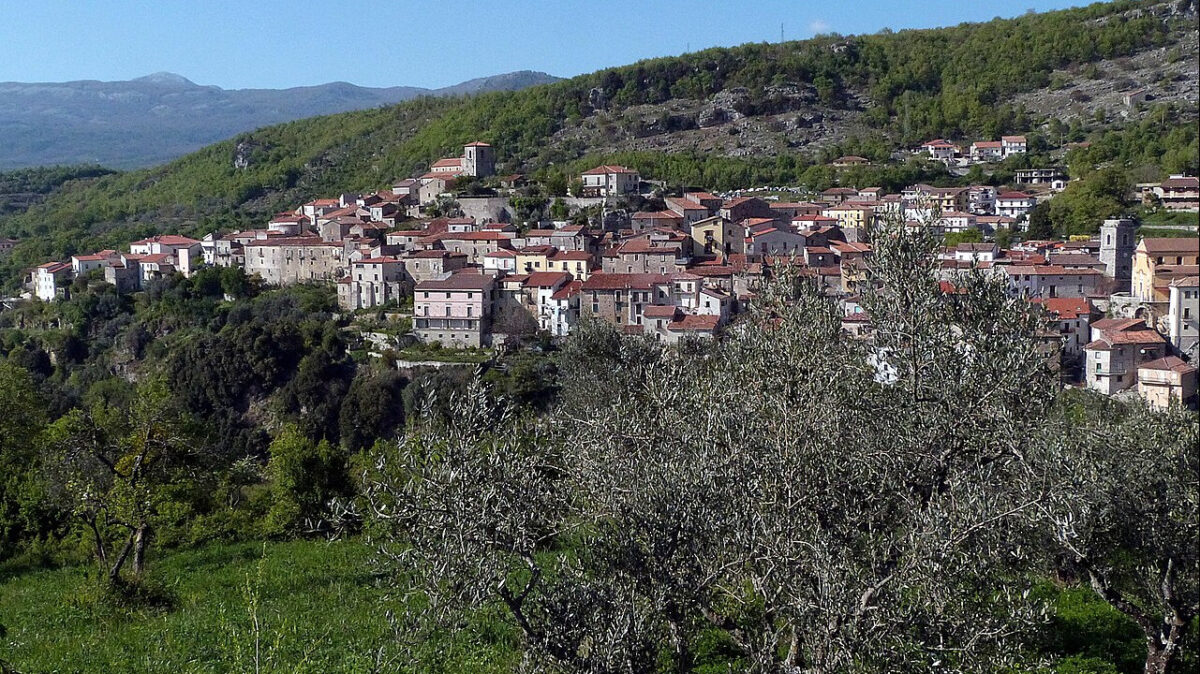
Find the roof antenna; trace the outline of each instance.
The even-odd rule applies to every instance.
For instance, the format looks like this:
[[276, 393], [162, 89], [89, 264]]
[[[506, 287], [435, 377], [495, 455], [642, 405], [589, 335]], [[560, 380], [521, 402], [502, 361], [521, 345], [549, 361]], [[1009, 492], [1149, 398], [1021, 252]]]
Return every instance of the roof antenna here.
[[780, 27], [780, 43], [784, 43], [784, 26], [783, 22], [781, 22]]

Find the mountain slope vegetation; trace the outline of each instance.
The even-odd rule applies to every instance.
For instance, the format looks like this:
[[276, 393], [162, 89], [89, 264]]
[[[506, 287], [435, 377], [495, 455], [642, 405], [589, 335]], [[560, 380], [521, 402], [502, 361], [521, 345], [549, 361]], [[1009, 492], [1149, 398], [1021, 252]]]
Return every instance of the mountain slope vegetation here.
[[[782, 113], [805, 114], [818, 106], [855, 114], [862, 131], [858, 143], [873, 142], [876, 150], [935, 137], [993, 137], [1006, 132], [1027, 132], [1043, 121], [1009, 100], [1018, 94], [1049, 87], [1052, 74], [1086, 64], [1175, 46], [1194, 32], [1195, 2], [1174, 2], [1117, 2], [956, 27], [850, 37], [824, 36], [804, 41], [710, 49], [677, 57], [648, 60], [521, 91], [486, 93], [467, 98], [424, 98], [389, 107], [297, 121], [262, 129], [218, 143], [164, 166], [103, 177], [58, 194], [21, 215], [0, 220], [0, 234], [25, 238], [0, 272], [10, 280], [20, 266], [165, 229], [195, 233], [247, 225], [269, 213], [319, 195], [376, 188], [396, 178], [409, 176], [470, 140], [485, 140], [497, 146], [502, 170], [535, 170], [581, 160], [593, 149], [586, 137], [569, 139], [564, 132], [591, 125], [601, 135], [671, 135], [713, 121], [666, 115], [652, 123], [624, 114], [635, 107], [685, 101], [705, 103], [713, 115], [754, 119]], [[740, 158], [741, 167], [784, 166], [768, 174], [785, 178], [804, 160], [803, 145], [781, 151], [774, 159]], [[673, 181], [707, 173], [695, 167], [730, 161], [713, 153], [697, 152], [683, 162], [661, 162], [684, 167], [676, 175], [650, 175]], [[1194, 120], [1196, 103], [1186, 101], [1171, 119]], [[248, 159], [244, 168], [235, 168], [234, 155]], [[753, 170], [737, 170], [731, 176], [757, 175]], [[716, 189], [745, 185], [711, 184]]]
[[119, 82], [80, 81], [57, 83], [0, 83], [0, 169], [64, 163], [97, 163], [116, 168], [138, 168], [161, 163], [247, 130], [302, 118], [393, 104], [421, 96], [459, 96], [489, 91], [512, 90], [555, 81], [555, 77], [539, 72], [521, 71], [475, 79], [439, 89], [408, 87], [369, 88], [341, 82], [284, 89], [249, 89], [229, 90], [196, 84], [179, 75], [165, 72]]

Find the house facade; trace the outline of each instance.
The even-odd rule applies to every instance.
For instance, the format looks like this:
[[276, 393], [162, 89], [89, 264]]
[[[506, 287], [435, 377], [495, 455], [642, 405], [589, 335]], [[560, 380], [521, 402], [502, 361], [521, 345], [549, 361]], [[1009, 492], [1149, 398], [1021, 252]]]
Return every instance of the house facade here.
[[423, 343], [437, 343], [449, 347], [478, 347], [489, 344], [492, 312], [496, 285], [494, 277], [468, 270], [462, 270], [418, 283], [414, 289], [414, 332]]

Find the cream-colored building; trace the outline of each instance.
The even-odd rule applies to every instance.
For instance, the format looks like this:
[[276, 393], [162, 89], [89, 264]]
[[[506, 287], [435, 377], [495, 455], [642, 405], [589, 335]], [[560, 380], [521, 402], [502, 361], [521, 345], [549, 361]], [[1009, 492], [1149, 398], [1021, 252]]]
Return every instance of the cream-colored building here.
[[1196, 276], [1200, 269], [1197, 265], [1200, 257], [1200, 240], [1195, 237], [1184, 238], [1144, 238], [1139, 242], [1134, 254], [1131, 287], [1132, 295], [1140, 301], [1152, 303], [1164, 303], [1168, 301], [1169, 285], [1174, 279]]
[[1158, 409], [1167, 409], [1173, 401], [1177, 404], [1190, 404], [1195, 396], [1197, 384], [1197, 368], [1186, 363], [1178, 357], [1170, 356], [1141, 364], [1138, 368], [1138, 393], [1150, 405]]

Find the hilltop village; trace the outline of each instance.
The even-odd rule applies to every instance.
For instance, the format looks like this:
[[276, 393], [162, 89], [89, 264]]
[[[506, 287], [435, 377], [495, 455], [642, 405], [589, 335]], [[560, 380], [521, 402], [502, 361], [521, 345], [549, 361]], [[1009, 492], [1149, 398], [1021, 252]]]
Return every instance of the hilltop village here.
[[[1045, 338], [1067, 381], [1107, 394], [1135, 391], [1157, 406], [1195, 399], [1200, 291], [1197, 238], [1137, 238], [1137, 223], [1127, 219], [1105, 220], [1098, 236], [1058, 240], [1019, 240], [1033, 208], [1065, 188], [1066, 174], [1059, 169], [1018, 169], [1013, 190], [989, 186], [941, 187], [917, 183], [893, 194], [873, 186], [831, 188], [798, 201], [751, 193], [719, 194], [686, 190], [673, 195], [626, 166], [602, 165], [580, 173], [568, 197], [557, 198], [549, 219], [523, 223], [510, 205], [528, 181], [523, 175], [496, 175], [495, 148], [484, 142], [464, 144], [461, 156], [439, 159], [419, 178], [404, 179], [374, 193], [329, 195], [275, 215], [260, 229], [203, 236], [159, 235], [131, 243], [127, 251], [106, 250], [41, 265], [29, 274], [30, 294], [46, 302], [62, 296], [75, 278], [94, 274], [123, 293], [140, 290], [155, 279], [208, 266], [237, 267], [266, 284], [336, 283], [339, 306], [347, 312], [388, 310], [412, 320], [412, 339], [451, 348], [482, 348], [537, 334], [564, 338], [582, 320], [600, 320], [668, 343], [716, 336], [752, 302], [759, 283], [781, 265], [793, 265], [842, 306], [846, 338], [870, 339], [870, 320], [857, 303], [871, 252], [870, 231], [885, 220], [942, 236], [972, 234], [969, 241], [945, 247], [940, 256], [942, 290], [953, 295], [957, 276], [973, 268], [1004, 276], [1013, 293], [1043, 306], [1053, 323]], [[953, 167], [995, 161], [1028, 151], [1023, 135], [962, 146], [938, 138], [909, 151]], [[1195, 176], [1175, 176], [1142, 189], [1166, 210], [1196, 211], [1200, 193]], [[495, 196], [463, 196], [462, 185], [492, 185]], [[832, 162], [841, 168], [866, 163], [865, 158], [848, 156]]]

